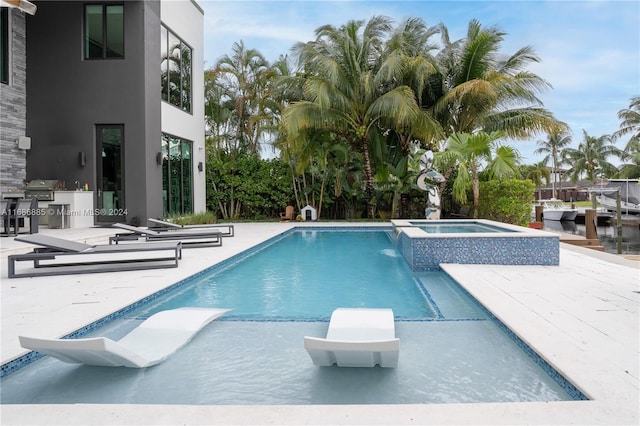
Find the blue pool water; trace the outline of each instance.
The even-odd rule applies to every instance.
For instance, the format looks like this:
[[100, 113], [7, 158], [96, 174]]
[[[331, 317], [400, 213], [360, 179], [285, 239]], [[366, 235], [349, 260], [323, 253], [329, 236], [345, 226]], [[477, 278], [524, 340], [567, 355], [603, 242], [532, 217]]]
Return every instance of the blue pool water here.
[[[117, 340], [134, 328], [147, 316], [161, 310], [184, 306], [232, 308], [231, 312], [207, 326], [184, 348], [159, 365], [148, 369], [111, 368], [71, 365], [46, 357], [2, 379], [2, 404], [30, 403], [209, 404], [390, 404], [572, 400], [583, 397], [512, 335], [458, 285], [440, 270], [412, 273], [384, 231], [295, 231], [287, 234], [274, 243], [190, 279], [172, 291], [91, 332], [87, 336], [106, 336]], [[400, 340], [400, 361], [397, 369], [314, 367], [303, 347], [303, 335], [324, 337], [331, 311], [337, 307], [391, 307], [396, 317], [396, 333]]]
[[397, 250], [392, 247], [386, 232], [335, 232], [301, 231], [289, 234], [247, 259], [233, 263], [217, 271], [194, 280], [192, 285], [176, 294], [153, 310], [172, 309], [181, 306], [207, 306], [232, 307], [233, 311], [225, 315], [225, 318], [271, 320], [328, 320], [333, 310], [339, 307], [393, 308], [396, 318], [409, 319], [425, 319], [434, 318], [435, 314], [417, 284], [416, 279]]
[[495, 233], [516, 232], [509, 229], [473, 222], [437, 221], [439, 222], [430, 223], [423, 221], [410, 222], [412, 225], [419, 228], [428, 233], [433, 234], [447, 234], [470, 233]]

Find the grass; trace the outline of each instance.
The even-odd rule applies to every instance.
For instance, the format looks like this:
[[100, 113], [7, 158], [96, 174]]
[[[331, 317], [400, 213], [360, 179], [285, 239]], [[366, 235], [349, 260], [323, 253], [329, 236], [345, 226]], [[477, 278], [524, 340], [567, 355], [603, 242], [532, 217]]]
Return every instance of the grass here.
[[217, 223], [217, 219], [216, 215], [212, 212], [204, 212], [206, 213], [190, 214], [189, 215], [171, 216], [164, 219], [174, 223], [181, 225], [188, 225], [209, 224], [213, 224]]

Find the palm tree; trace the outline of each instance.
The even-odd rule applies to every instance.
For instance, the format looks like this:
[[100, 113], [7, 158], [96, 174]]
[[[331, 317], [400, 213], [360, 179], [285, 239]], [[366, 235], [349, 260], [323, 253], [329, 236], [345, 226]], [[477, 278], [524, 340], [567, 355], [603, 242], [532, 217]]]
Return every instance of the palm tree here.
[[535, 184], [538, 189], [538, 198], [541, 198], [540, 188], [544, 180], [548, 185], [551, 178], [551, 174], [549, 169], [546, 165], [546, 161], [542, 161], [531, 165], [524, 166], [521, 173], [524, 178], [531, 180]]
[[620, 171], [618, 176], [624, 178], [640, 178], [640, 96], [631, 98], [630, 108], [618, 111], [618, 117], [622, 120], [619, 130], [613, 134], [613, 137], [618, 138], [625, 135], [631, 134], [630, 138], [622, 152], [621, 159], [628, 162], [621, 165], [619, 169]]
[[260, 152], [260, 140], [263, 130], [260, 126], [265, 114], [265, 106], [264, 101], [267, 96], [268, 79], [273, 77], [268, 62], [257, 49], [247, 49], [242, 41], [233, 44], [231, 56], [225, 55], [218, 61], [215, 67], [211, 72], [215, 74], [216, 80], [233, 102], [234, 108], [235, 135], [236, 149], [246, 152], [256, 153]]
[[594, 181], [600, 173], [605, 177], [611, 177], [617, 172], [617, 168], [607, 160], [609, 156], [620, 156], [621, 151], [612, 143], [612, 137], [609, 135], [603, 135], [597, 138], [589, 135], [584, 129], [583, 131], [584, 141], [580, 143], [577, 149], [567, 148], [564, 151], [564, 160], [572, 165], [568, 173], [572, 181], [578, 181], [584, 172], [587, 179]]
[[636, 138], [632, 138], [627, 143], [621, 154], [621, 159], [626, 162], [619, 167], [619, 173], [615, 176], [622, 178], [631, 179], [640, 178], [640, 139]]
[[496, 27], [483, 28], [476, 19], [469, 22], [466, 38], [451, 43], [446, 27], [442, 24], [440, 30], [442, 38], [443, 48], [437, 57], [442, 77], [442, 96], [435, 101], [432, 110], [434, 115], [448, 135], [455, 133], [473, 133], [479, 130], [487, 132], [503, 131], [508, 138], [522, 139], [544, 132], [558, 133], [568, 128], [565, 124], [555, 119], [550, 112], [543, 108], [537, 94], [552, 87], [549, 83], [535, 74], [525, 70], [528, 65], [540, 61], [530, 46], [525, 46], [506, 58], [501, 58], [499, 53], [505, 34]]
[[504, 136], [504, 132], [493, 132], [489, 134], [484, 132], [479, 132], [475, 134], [463, 133], [454, 133], [448, 138], [446, 150], [435, 154], [435, 158], [438, 165], [450, 168], [453, 164], [457, 169], [457, 175], [453, 183], [453, 194], [455, 199], [462, 204], [467, 203], [467, 191], [471, 187], [473, 195], [474, 212], [473, 217], [478, 218], [479, 182], [483, 164], [487, 164], [485, 172], [493, 176], [502, 177], [513, 175], [517, 173], [518, 155], [511, 147], [499, 145], [496, 141]]
[[402, 76], [402, 67], [396, 55], [381, 56], [385, 35], [391, 31], [390, 18], [375, 16], [366, 23], [362, 21], [352, 21], [338, 28], [328, 25], [317, 28], [315, 41], [297, 45], [295, 49], [299, 55], [299, 60], [308, 76], [304, 84], [305, 100], [293, 103], [285, 109], [283, 118], [287, 135], [292, 143], [305, 143], [300, 139], [305, 130], [322, 129], [331, 131], [364, 156], [365, 194], [368, 218], [374, 218], [373, 191], [373, 174], [369, 148], [370, 141], [375, 134], [388, 129], [408, 128], [420, 113], [413, 91], [406, 85], [391, 87], [385, 83]]
[[560, 164], [561, 156], [562, 151], [571, 144], [571, 137], [568, 133], [562, 132], [554, 132], [549, 134], [547, 139], [543, 141], [538, 141], [537, 143], [540, 147], [533, 152], [536, 154], [546, 154], [543, 160], [544, 165], [551, 162], [553, 175], [552, 188], [552, 198], [559, 198], [559, 189], [556, 184], [558, 175], [558, 168]]
[[631, 139], [640, 140], [640, 96], [636, 96], [631, 98], [629, 109], [623, 109], [618, 112], [618, 118], [622, 120], [619, 130], [612, 135], [616, 138], [629, 134], [631, 134]]

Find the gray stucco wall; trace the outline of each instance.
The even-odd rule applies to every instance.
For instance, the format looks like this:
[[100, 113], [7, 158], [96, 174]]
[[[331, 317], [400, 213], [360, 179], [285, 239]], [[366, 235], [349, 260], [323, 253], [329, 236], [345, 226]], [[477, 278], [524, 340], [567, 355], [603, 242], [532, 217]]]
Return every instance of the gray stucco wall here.
[[[27, 154], [27, 179], [65, 179], [68, 188], [72, 188], [74, 181], [87, 182], [91, 190], [96, 187], [96, 168], [95, 125], [100, 124], [124, 124], [124, 191], [128, 222], [137, 217], [143, 225], [148, 217], [161, 215], [161, 168], [156, 164], [155, 153], [160, 151], [161, 137], [160, 50], [160, 3], [156, 1], [125, 1], [125, 59], [83, 60], [83, 2], [62, 2], [39, 2], [37, 13], [29, 23], [27, 43], [27, 65], [29, 72], [29, 84], [27, 88], [28, 133], [32, 138], [32, 148]], [[78, 159], [78, 152], [86, 152], [87, 164], [82, 168]]]
[[26, 18], [24, 13], [10, 8], [9, 26], [10, 30], [10, 76], [8, 84], [0, 83], [0, 193], [13, 189], [22, 188], [26, 175], [26, 154], [24, 150], [18, 148], [17, 141], [19, 137], [26, 135], [26, 42], [25, 38], [26, 28]]

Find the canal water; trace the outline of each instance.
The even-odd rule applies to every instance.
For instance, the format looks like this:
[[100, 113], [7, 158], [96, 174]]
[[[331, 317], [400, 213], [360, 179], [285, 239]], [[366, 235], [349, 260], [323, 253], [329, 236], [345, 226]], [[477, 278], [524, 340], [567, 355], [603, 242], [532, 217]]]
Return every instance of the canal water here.
[[[627, 219], [623, 218], [622, 235], [622, 254], [640, 255], [640, 216], [637, 217], [631, 216]], [[585, 225], [571, 221], [558, 221], [544, 220], [544, 229], [557, 232], [561, 232], [578, 235], [586, 236], [586, 229]], [[611, 225], [603, 225], [597, 227], [598, 238], [606, 253], [617, 253], [617, 230], [615, 226]]]

